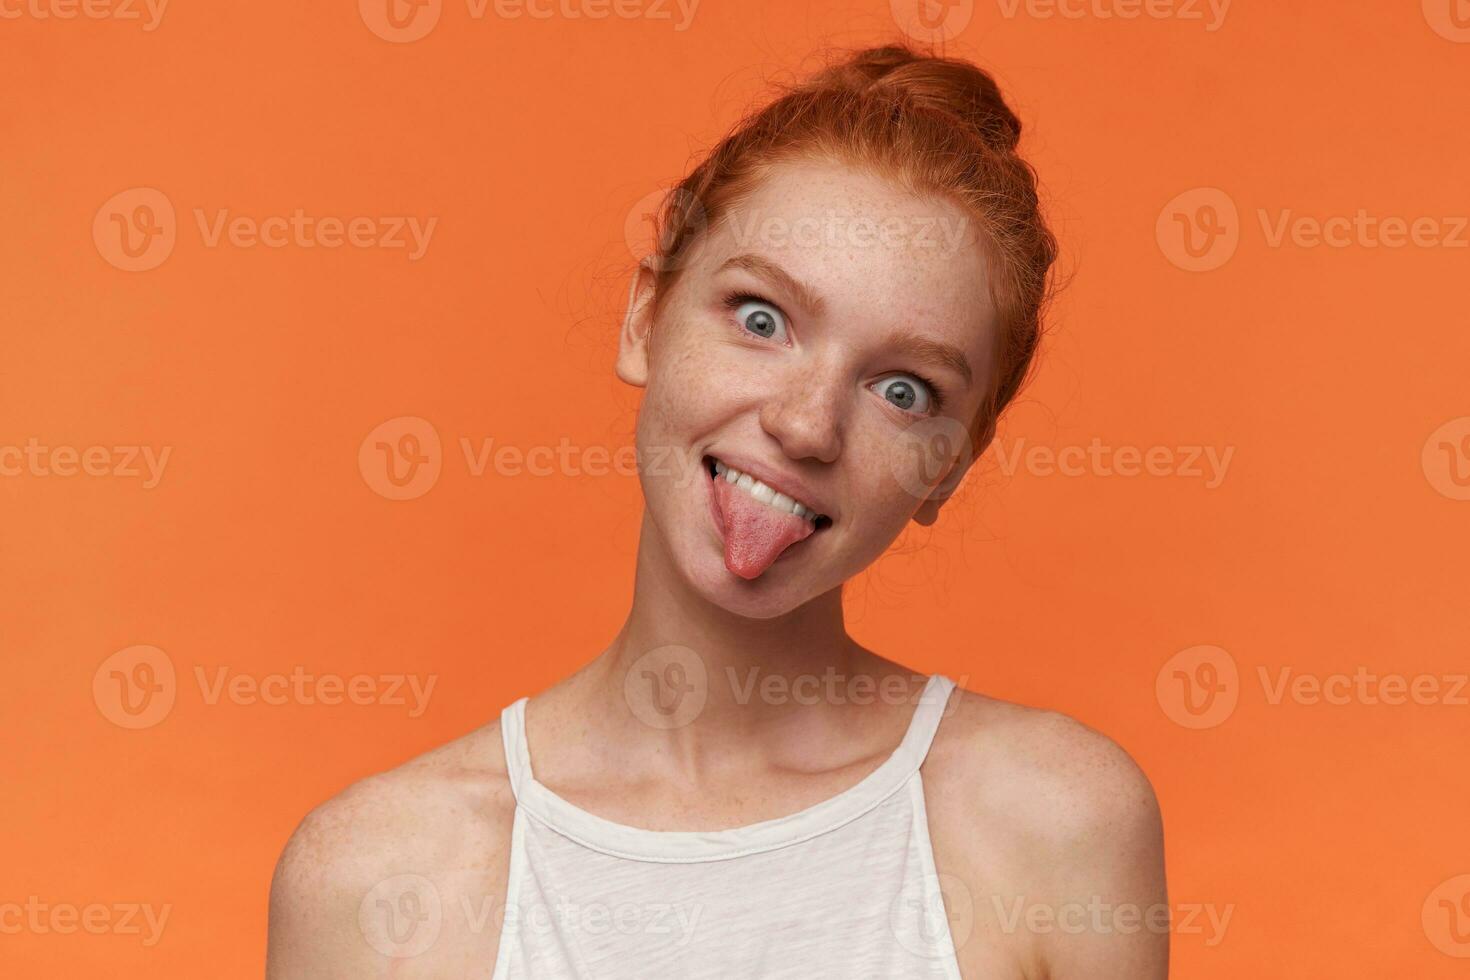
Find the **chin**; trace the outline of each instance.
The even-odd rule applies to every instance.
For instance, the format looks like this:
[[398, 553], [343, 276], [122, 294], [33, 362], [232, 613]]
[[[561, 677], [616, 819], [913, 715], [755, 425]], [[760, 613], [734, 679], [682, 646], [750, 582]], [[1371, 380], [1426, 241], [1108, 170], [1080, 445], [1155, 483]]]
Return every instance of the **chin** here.
[[[719, 552], [707, 549], [689, 548], [678, 563], [690, 585], [706, 600], [733, 614], [752, 619], [773, 619], [789, 613], [822, 593], [806, 577], [775, 565], [753, 580], [742, 579], [725, 567], [723, 557]], [[691, 554], [687, 551], [700, 551], [704, 553]]]

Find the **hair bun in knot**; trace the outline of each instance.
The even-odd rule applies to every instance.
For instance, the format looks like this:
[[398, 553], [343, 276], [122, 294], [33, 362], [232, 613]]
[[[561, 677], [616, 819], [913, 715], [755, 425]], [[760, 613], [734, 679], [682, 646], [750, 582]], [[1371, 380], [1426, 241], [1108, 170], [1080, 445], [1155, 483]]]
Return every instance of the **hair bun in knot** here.
[[998, 152], [1012, 153], [1018, 145], [1022, 129], [1021, 122], [1006, 103], [993, 77], [970, 62], [917, 52], [902, 45], [893, 44], [858, 51], [815, 75], [805, 88], [812, 90], [842, 90], [866, 97], [887, 96], [905, 104], [951, 115], [980, 139]]

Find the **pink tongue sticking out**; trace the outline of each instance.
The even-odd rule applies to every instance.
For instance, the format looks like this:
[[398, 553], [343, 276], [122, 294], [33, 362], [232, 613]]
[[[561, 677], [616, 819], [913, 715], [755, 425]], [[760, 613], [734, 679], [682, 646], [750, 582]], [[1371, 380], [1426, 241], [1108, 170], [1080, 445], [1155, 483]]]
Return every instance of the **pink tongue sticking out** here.
[[754, 579], [763, 573], [787, 547], [805, 538], [816, 530], [812, 522], [793, 513], [783, 513], [771, 506], [764, 504], [718, 475], [714, 479], [714, 490], [718, 506], [724, 521], [725, 539], [725, 564], [730, 571], [746, 579]]

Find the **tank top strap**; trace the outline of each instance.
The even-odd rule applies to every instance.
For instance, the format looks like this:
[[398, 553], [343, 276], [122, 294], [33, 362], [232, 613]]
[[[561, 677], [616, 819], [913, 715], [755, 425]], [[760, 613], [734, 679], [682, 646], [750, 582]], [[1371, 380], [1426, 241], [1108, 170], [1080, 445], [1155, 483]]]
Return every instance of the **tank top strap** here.
[[525, 708], [528, 698], [524, 696], [503, 708], [500, 717], [502, 739], [509, 779], [513, 793], [518, 801], [523, 799], [525, 789], [531, 778], [531, 765], [525, 727]]
[[913, 769], [917, 769], [924, 761], [942, 720], [946, 714], [950, 697], [956, 686], [955, 682], [945, 675], [936, 673], [931, 675], [922, 691], [899, 750]]
[[945, 675], [932, 674], [921, 691], [900, 744], [883, 763], [855, 785], [804, 810], [741, 827], [707, 831], [654, 831], [613, 822], [577, 807], [538, 782], [532, 770], [525, 724], [526, 696], [508, 705], [501, 711], [501, 730], [508, 777], [518, 807], [539, 823], [569, 839], [610, 856], [648, 862], [679, 863], [730, 859], [799, 843], [838, 828], [864, 815], [907, 787], [918, 774], [946, 711], [955, 683]]

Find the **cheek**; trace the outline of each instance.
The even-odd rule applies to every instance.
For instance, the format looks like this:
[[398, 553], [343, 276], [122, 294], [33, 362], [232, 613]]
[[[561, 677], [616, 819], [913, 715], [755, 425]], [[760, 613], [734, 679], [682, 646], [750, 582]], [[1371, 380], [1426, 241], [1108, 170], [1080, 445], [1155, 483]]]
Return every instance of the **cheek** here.
[[690, 454], [731, 412], [725, 391], [713, 376], [705, 359], [692, 350], [676, 349], [671, 346], [651, 362], [648, 380], [636, 418], [636, 443], [645, 467], [641, 472], [644, 477], [674, 472], [684, 476], [693, 462]]
[[847, 457], [845, 465], [853, 476], [849, 496], [857, 505], [852, 511], [854, 532], [880, 551], [901, 531], [917, 510], [923, 499], [906, 488], [915, 485], [914, 476], [902, 469], [913, 464], [893, 452], [896, 429], [874, 426], [872, 431], [860, 434], [852, 432], [843, 452]]
[[684, 430], [700, 427], [722, 417], [744, 397], [770, 383], [755, 372], [756, 359], [746, 356], [733, 345], [720, 343], [716, 332], [719, 325], [688, 321], [680, 322], [671, 318], [663, 343], [653, 351], [642, 411], [656, 412], [661, 426]]
[[703, 419], [711, 414], [722, 393], [715, 374], [706, 358], [693, 349], [669, 350], [652, 365], [641, 412], [654, 414], [661, 428], [680, 430], [698, 426]]

